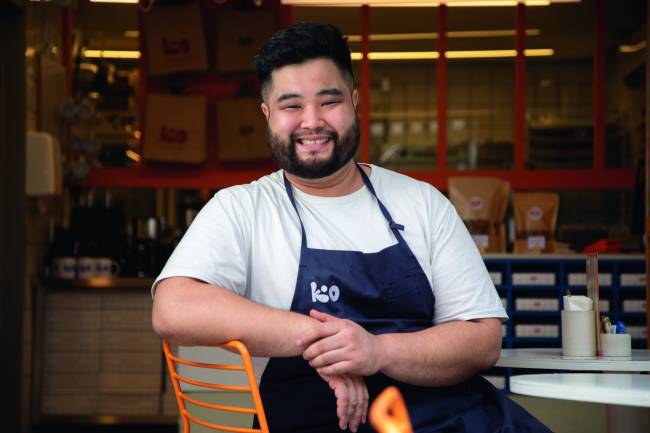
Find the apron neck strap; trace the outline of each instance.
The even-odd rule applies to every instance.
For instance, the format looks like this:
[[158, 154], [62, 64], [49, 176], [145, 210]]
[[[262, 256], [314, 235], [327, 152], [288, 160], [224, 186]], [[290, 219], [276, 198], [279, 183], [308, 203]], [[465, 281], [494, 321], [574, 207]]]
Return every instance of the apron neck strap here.
[[[404, 226], [395, 222], [389, 212], [377, 196], [374, 188], [369, 178], [361, 166], [357, 162], [356, 166], [359, 171], [365, 185], [375, 198], [383, 215], [387, 221], [397, 240], [401, 243], [404, 241], [399, 231], [404, 230]], [[283, 170], [283, 178], [287, 194], [292, 205], [299, 219], [302, 235], [302, 243], [303, 247], [306, 247], [306, 234], [303, 222], [297, 207], [293, 191], [293, 187], [287, 177]]]

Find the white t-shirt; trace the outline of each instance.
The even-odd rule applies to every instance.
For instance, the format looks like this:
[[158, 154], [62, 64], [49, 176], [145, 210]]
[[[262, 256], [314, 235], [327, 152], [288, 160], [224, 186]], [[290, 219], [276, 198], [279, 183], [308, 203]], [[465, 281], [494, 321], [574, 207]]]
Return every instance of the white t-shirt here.
[[[291, 306], [297, 278], [301, 239], [299, 219], [286, 193], [281, 169], [252, 183], [220, 190], [202, 209], [169, 259], [153, 288], [163, 279], [174, 276], [190, 277], [223, 287], [261, 304], [286, 310]], [[430, 283], [435, 297], [434, 323], [492, 317], [506, 320], [507, 316], [479, 253], [465, 226], [448, 200], [437, 190], [430, 185], [373, 165], [370, 179], [379, 198], [397, 223], [404, 225], [402, 235], [418, 260]], [[306, 231], [307, 243], [310, 248], [358, 251], [366, 253], [376, 252], [397, 242], [370, 191], [365, 186], [351, 194], [339, 197], [312, 196], [293, 188], [298, 208]]]

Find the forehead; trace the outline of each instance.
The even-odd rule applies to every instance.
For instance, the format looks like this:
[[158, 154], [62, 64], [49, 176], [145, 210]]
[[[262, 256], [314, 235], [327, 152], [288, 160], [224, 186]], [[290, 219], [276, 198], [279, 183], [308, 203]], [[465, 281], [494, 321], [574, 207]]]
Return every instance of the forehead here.
[[298, 64], [288, 65], [277, 69], [272, 72], [271, 79], [271, 97], [280, 95], [286, 93], [296, 93], [302, 95], [314, 94], [324, 88], [337, 88], [343, 91], [349, 87], [342, 73], [333, 61], [326, 59], [314, 59]]

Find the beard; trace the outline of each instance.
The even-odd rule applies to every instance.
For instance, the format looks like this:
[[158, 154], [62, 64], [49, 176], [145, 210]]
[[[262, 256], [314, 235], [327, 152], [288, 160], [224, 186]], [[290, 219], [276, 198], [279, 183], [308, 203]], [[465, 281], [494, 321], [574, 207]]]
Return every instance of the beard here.
[[267, 140], [272, 155], [277, 164], [285, 171], [295, 176], [307, 179], [319, 179], [335, 173], [352, 159], [358, 148], [360, 139], [358, 116], [356, 114], [353, 123], [340, 137], [336, 131], [326, 128], [311, 131], [316, 134], [329, 136], [333, 144], [330, 156], [326, 158], [313, 158], [299, 159], [296, 151], [298, 136], [295, 132], [290, 135], [288, 141], [282, 138], [267, 127]]

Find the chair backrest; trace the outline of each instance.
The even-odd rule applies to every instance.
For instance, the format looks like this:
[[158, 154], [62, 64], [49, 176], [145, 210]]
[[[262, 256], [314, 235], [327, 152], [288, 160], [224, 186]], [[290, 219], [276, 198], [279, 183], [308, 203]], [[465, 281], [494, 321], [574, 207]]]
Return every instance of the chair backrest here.
[[412, 428], [405, 403], [399, 390], [396, 387], [392, 386], [387, 388], [375, 399], [370, 408], [369, 418], [374, 428], [380, 433], [412, 433]]
[[[239, 433], [269, 433], [267, 423], [254, 372], [250, 355], [244, 344], [239, 341], [233, 341], [220, 345], [209, 347], [216, 347], [239, 353], [243, 364], [219, 364], [200, 362], [183, 358], [172, 353], [169, 342], [163, 339], [163, 348], [171, 381], [182, 420], [184, 433], [189, 433], [191, 422], [211, 429]], [[182, 389], [181, 382], [190, 385], [195, 389], [207, 391], [214, 390], [238, 393], [250, 393], [252, 399], [253, 407], [245, 407], [217, 404], [199, 400]], [[247, 428], [216, 424], [207, 420], [196, 411], [189, 411], [188, 403], [192, 406], [197, 406], [217, 411], [244, 414], [257, 415], [260, 428]], [[222, 384], [218, 379], [209, 381], [199, 380], [179, 374], [177, 366], [180, 364], [191, 367], [192, 371], [204, 369], [213, 370], [239, 371], [246, 376], [247, 386]], [[210, 378], [221, 376], [212, 374]], [[215, 414], [218, 412], [207, 412]]]

